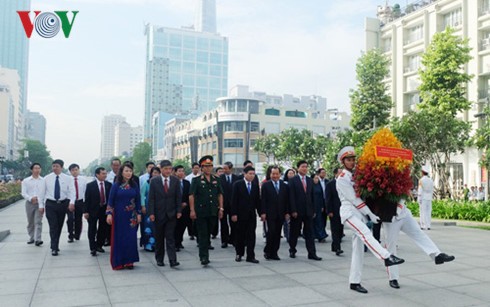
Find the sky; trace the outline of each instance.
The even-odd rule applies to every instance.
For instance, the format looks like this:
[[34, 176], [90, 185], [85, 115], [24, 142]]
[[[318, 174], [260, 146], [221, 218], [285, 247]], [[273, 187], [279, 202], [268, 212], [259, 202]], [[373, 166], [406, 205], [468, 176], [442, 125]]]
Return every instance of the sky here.
[[[105, 115], [122, 114], [132, 126], [143, 125], [144, 102], [146, 39], [144, 35], [144, 24], [148, 23], [177, 28], [193, 24], [196, 4], [195, 0], [31, 0], [31, 10], [50, 11], [62, 10], [79, 11], [72, 29], [71, 35], [67, 40], [61, 33], [53, 39], [42, 39], [34, 32], [30, 40], [28, 100], [28, 109], [42, 113], [47, 119], [46, 144], [53, 158], [61, 158], [67, 163], [77, 163], [84, 167], [99, 157], [102, 119]], [[251, 90], [264, 91], [270, 94], [319, 95], [326, 97], [328, 108], [338, 108], [342, 111], [350, 111], [348, 90], [355, 87], [355, 63], [364, 48], [364, 17], [374, 17], [377, 6], [385, 0], [217, 0], [217, 25], [219, 33], [229, 38], [229, 87], [239, 84], [249, 85]]]

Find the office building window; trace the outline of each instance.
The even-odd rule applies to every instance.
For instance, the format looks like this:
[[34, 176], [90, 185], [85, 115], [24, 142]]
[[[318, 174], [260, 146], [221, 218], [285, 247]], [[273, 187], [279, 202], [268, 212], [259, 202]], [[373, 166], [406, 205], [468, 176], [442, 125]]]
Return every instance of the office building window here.
[[225, 122], [224, 125], [224, 130], [225, 132], [232, 131], [237, 131], [241, 132], [244, 131], [244, 122], [236, 122], [232, 121], [230, 122]]
[[259, 114], [259, 105], [258, 101], [249, 101], [249, 112], [252, 114]]
[[237, 103], [237, 112], [247, 112], [247, 102], [249, 101], [245, 100], [238, 100]]
[[306, 118], [306, 114], [305, 112], [301, 112], [301, 111], [296, 110], [294, 111], [286, 111], [285, 116], [287, 117], [291, 117]]
[[258, 122], [251, 122], [250, 127], [250, 131], [253, 132], [259, 132], [260, 130], [260, 123]]
[[457, 9], [452, 11], [444, 15], [444, 27], [453, 27], [451, 28], [457, 27], [462, 25], [462, 9], [460, 8]]
[[265, 111], [265, 115], [274, 116], [280, 116], [280, 111], [276, 109], [272, 108], [273, 109], [266, 109]]
[[243, 139], [225, 139], [224, 142], [224, 148], [243, 148]]

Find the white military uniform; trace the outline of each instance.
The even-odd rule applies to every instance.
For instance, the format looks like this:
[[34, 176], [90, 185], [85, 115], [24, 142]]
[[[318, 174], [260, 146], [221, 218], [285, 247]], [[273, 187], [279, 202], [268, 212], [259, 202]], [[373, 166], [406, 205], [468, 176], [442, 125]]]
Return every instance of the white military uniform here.
[[431, 226], [432, 199], [433, 195], [434, 187], [434, 183], [431, 178], [425, 175], [419, 180], [419, 187], [418, 192], [420, 212], [420, 227], [424, 229], [430, 228]]
[[340, 212], [341, 222], [351, 228], [354, 232], [352, 243], [352, 252], [351, 267], [349, 281], [352, 284], [360, 284], [361, 282], [364, 254], [364, 244], [368, 247], [373, 254], [379, 259], [385, 259], [390, 257], [390, 252], [383, 248], [373, 236], [366, 224], [366, 215], [375, 216], [366, 205], [363, 200], [356, 196], [351, 172], [343, 169], [336, 182], [336, 187], [341, 203]]
[[[381, 223], [385, 234], [387, 248], [390, 253], [396, 255], [396, 249], [398, 238], [400, 231], [404, 232], [409, 237], [428, 255], [433, 259], [441, 252], [431, 239], [422, 231], [413, 217], [411, 211], [406, 206], [403, 200], [398, 204], [397, 215], [393, 218], [391, 223]], [[398, 266], [387, 266], [389, 280], [397, 280], [399, 277], [399, 271]]]

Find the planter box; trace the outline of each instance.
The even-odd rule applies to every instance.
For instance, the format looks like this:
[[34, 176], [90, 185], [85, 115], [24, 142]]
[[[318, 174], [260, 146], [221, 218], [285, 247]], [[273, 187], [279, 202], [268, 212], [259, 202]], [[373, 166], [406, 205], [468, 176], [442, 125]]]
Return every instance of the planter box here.
[[13, 203], [17, 202], [17, 201], [22, 199], [22, 197], [21, 195], [17, 195], [6, 199], [0, 200], [0, 209], [1, 209], [8, 206]]

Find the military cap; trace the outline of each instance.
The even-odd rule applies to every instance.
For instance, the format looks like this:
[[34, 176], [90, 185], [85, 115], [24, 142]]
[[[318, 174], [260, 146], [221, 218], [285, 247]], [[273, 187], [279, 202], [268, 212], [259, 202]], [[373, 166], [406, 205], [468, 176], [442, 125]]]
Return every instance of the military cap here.
[[205, 155], [207, 156], [203, 156], [199, 161], [200, 166], [207, 166], [211, 165], [212, 167], [213, 163], [213, 157], [209, 155]]

